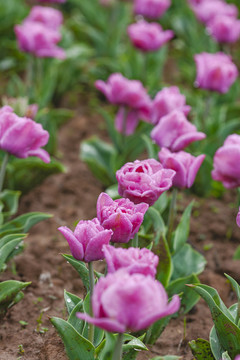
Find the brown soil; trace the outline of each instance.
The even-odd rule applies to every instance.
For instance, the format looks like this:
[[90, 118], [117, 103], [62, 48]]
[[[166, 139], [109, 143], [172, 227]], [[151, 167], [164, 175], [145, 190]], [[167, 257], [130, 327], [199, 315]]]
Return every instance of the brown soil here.
[[[69, 252], [67, 243], [57, 230], [58, 226], [65, 225], [72, 227], [76, 220], [85, 219], [90, 219], [96, 216], [95, 206], [97, 197], [102, 190], [101, 186], [90, 173], [85, 165], [78, 158], [80, 142], [94, 132], [102, 133], [96, 124], [100, 123], [98, 117], [88, 113], [85, 107], [80, 109], [76, 117], [63, 126], [59, 135], [59, 146], [63, 162], [67, 169], [66, 173], [50, 177], [40, 186], [23, 197], [21, 201], [20, 212], [36, 211], [48, 212], [54, 215], [51, 219], [39, 224], [32, 229], [26, 241], [25, 251], [15, 259], [16, 275], [12, 273], [10, 264], [7, 271], [1, 276], [1, 280], [12, 279], [33, 282], [26, 290], [24, 299], [9, 311], [0, 327], [0, 360], [13, 360], [17, 359], [28, 360], [63, 360], [67, 359], [61, 340], [49, 321], [49, 317], [54, 316], [66, 318], [63, 296], [64, 289], [80, 296], [83, 292], [83, 287], [78, 275], [60, 254]], [[223, 274], [228, 273], [240, 282], [239, 262], [231, 260], [238, 243], [239, 230], [235, 224], [236, 209], [232, 204], [235, 199], [235, 192], [228, 192], [223, 200], [211, 199], [198, 199], [191, 225], [190, 242], [207, 257], [208, 264], [205, 271], [200, 277], [202, 282], [216, 288], [228, 306], [234, 302], [233, 294]], [[201, 337], [207, 339], [212, 325], [210, 312], [202, 299], [186, 317], [187, 325], [184, 334], [184, 317], [172, 320], [157, 343], [151, 347], [149, 352], [140, 352], [138, 360], [146, 360], [158, 355], [182, 355], [185, 360], [193, 359], [187, 344], [189, 340]], [[184, 195], [181, 204], [182, 209], [191, 199]], [[209, 251], [204, 251], [204, 245], [213, 244]], [[29, 323], [24, 327], [19, 324], [21, 320]], [[24, 354], [19, 353], [19, 345], [23, 346]], [[43, 334], [38, 331], [43, 328], [49, 328]], [[42, 312], [41, 324], [37, 323]]]

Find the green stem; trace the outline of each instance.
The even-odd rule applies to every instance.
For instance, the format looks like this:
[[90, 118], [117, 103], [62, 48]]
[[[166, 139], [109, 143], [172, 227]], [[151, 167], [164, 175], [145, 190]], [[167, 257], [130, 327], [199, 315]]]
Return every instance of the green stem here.
[[6, 170], [7, 165], [9, 158], [9, 154], [6, 152], [3, 159], [0, 171], [0, 192], [2, 192], [2, 189], [4, 181]]
[[172, 197], [169, 211], [168, 224], [167, 240], [170, 250], [171, 248], [171, 240], [173, 229], [175, 215], [176, 209], [177, 192], [177, 188], [174, 188], [172, 193]]
[[139, 245], [138, 240], [138, 234], [137, 232], [132, 240], [132, 246], [136, 248], [138, 248]]
[[124, 334], [123, 333], [119, 333], [117, 339], [113, 355], [112, 360], [121, 360], [122, 358], [122, 352], [123, 338]]
[[[90, 293], [90, 305], [89, 314], [92, 318], [93, 314], [92, 303], [92, 298], [94, 286], [94, 275], [93, 262], [89, 262], [88, 264], [89, 270], [89, 275]], [[94, 326], [93, 324], [89, 324], [88, 338], [91, 343], [93, 343], [94, 339]]]
[[32, 55], [29, 55], [29, 57], [27, 67], [27, 72], [26, 77], [27, 77], [26, 81], [27, 85], [27, 89], [26, 93], [29, 99], [33, 98], [32, 97], [33, 89], [33, 82], [34, 64], [34, 59]]

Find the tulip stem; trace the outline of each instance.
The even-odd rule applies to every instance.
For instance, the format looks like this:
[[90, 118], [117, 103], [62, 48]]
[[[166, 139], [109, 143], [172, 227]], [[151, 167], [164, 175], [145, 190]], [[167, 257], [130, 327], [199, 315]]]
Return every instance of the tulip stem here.
[[136, 233], [132, 241], [132, 246], [136, 248], [138, 248], [138, 233]]
[[177, 188], [174, 188], [172, 193], [172, 197], [170, 205], [168, 220], [168, 225], [167, 240], [170, 250], [171, 248], [171, 240], [173, 229], [174, 221], [176, 210], [177, 191]]
[[122, 351], [123, 339], [124, 335], [123, 333], [119, 333], [117, 338], [115, 347], [113, 355], [112, 360], [121, 360], [122, 358]]
[[[92, 300], [93, 291], [94, 287], [94, 275], [93, 262], [89, 262], [88, 264], [89, 272], [89, 279], [90, 297], [90, 303], [89, 314], [92, 318], [93, 315]], [[93, 324], [89, 324], [88, 333], [88, 338], [91, 343], [93, 343], [94, 339], [94, 326]]]
[[0, 171], [0, 192], [2, 192], [2, 189], [4, 181], [6, 170], [7, 165], [9, 158], [9, 154], [6, 152], [3, 159]]

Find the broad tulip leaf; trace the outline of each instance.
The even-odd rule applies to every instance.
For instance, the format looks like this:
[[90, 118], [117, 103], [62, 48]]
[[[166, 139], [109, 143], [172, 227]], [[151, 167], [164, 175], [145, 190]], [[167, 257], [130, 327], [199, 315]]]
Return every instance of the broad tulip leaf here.
[[86, 339], [77, 332], [71, 324], [64, 320], [56, 317], [52, 317], [51, 321], [61, 338], [64, 344], [66, 352], [70, 360], [80, 359], [89, 360], [94, 360], [94, 346]]
[[191, 245], [187, 244], [186, 244], [182, 246], [182, 247], [178, 252], [173, 255], [172, 259], [174, 268], [171, 280], [175, 280], [179, 278], [188, 276], [192, 274], [200, 274], [204, 269], [206, 264], [206, 260], [203, 255], [202, 255], [191, 247]]
[[2, 247], [0, 249], [0, 273], [2, 270], [5, 262], [6, 262], [13, 252], [18, 246], [22, 241], [22, 240], [21, 236], [20, 238], [17, 238], [9, 242]]
[[230, 356], [229, 356], [227, 351], [223, 353], [222, 356], [222, 360], [231, 360]]
[[212, 353], [209, 341], [202, 339], [199, 338], [199, 339], [191, 341], [188, 343], [191, 349], [193, 355], [196, 360], [215, 360], [215, 358]]
[[157, 268], [157, 273], [156, 277], [158, 281], [160, 281], [163, 285], [165, 287], [167, 286], [171, 277], [172, 271], [172, 263], [171, 256], [167, 241], [165, 237], [166, 236], [161, 236], [159, 242], [157, 246], [154, 246], [154, 252], [159, 258], [159, 262]]
[[82, 333], [84, 326], [84, 321], [78, 318], [77, 319], [76, 313], [79, 312], [83, 312], [83, 301], [80, 301], [74, 308], [71, 313], [68, 319], [68, 321], [75, 329], [78, 333], [82, 334]]
[[7, 190], [5, 190], [0, 193], [0, 204], [2, 204], [3, 213], [2, 211], [3, 219], [3, 221], [7, 221], [5, 220], [16, 213], [18, 209], [18, 205], [19, 199], [21, 192], [19, 191]]
[[199, 301], [200, 296], [194, 292], [191, 288], [185, 285], [187, 284], [195, 283], [199, 283], [199, 281], [198, 277], [194, 274], [191, 275], [187, 277], [177, 279], [173, 281], [168, 285], [166, 289], [168, 293], [169, 296], [173, 296], [174, 294], [178, 294], [182, 293], [181, 302], [181, 311], [183, 311], [185, 315], [186, 314], [190, 311], [195, 304]]
[[50, 214], [38, 212], [31, 212], [23, 215], [21, 215], [14, 219], [8, 222], [1, 226], [0, 227], [0, 238], [5, 236], [6, 235], [15, 233], [24, 232], [24, 233], [28, 232], [30, 228], [39, 222], [49, 218], [53, 216]]
[[1, 238], [0, 239], [0, 249], [5, 245], [13, 240], [22, 238], [20, 239], [24, 240], [25, 237], [26, 239], [27, 234], [10, 234], [12, 235], [7, 235]]
[[159, 149], [157, 145], [154, 144], [150, 137], [145, 134], [144, 133], [141, 137], [145, 144], [146, 149], [148, 154], [148, 158], [152, 158], [157, 159], [158, 157], [158, 153]]
[[145, 339], [144, 338], [145, 343], [150, 344], [154, 344], [160, 336], [168, 324], [172, 316], [169, 316], [162, 318], [154, 323], [147, 331]]
[[206, 285], [192, 285], [192, 287], [207, 303], [210, 309], [215, 327], [217, 336], [220, 344], [224, 351], [227, 351], [230, 357], [233, 358], [240, 353], [240, 329], [234, 322], [234, 317], [230, 311], [226, 307], [219, 296], [216, 290]]
[[153, 207], [149, 207], [149, 208], [147, 211], [147, 215], [151, 218], [155, 234], [155, 244], [157, 244], [159, 240], [160, 236], [164, 236], [166, 232], [166, 229], [165, 224], [159, 212]]
[[84, 262], [77, 260], [72, 256], [71, 255], [63, 254], [62, 255], [75, 269], [78, 273], [83, 283], [87, 290], [88, 292], [89, 290], [89, 272]]
[[209, 338], [210, 342], [211, 350], [213, 354], [215, 359], [222, 359], [222, 355], [224, 352], [224, 350], [219, 341], [216, 331], [215, 327], [214, 325], [210, 332]]
[[81, 147], [80, 156], [83, 161], [87, 164], [89, 168], [92, 172], [95, 177], [101, 181], [104, 186], [109, 186], [116, 182], [115, 174], [114, 170], [114, 166], [112, 166], [115, 162], [116, 155], [116, 151], [113, 146], [101, 140], [95, 136], [81, 143]]
[[109, 137], [110, 137], [115, 147], [115, 149], [119, 149], [120, 151], [121, 143], [121, 136], [119, 132], [116, 129], [114, 125], [114, 121], [107, 111], [101, 108], [99, 108], [98, 111], [103, 117], [105, 121]]
[[174, 233], [173, 242], [172, 244], [173, 252], [176, 253], [184, 246], [188, 238], [190, 225], [190, 221], [191, 213], [194, 202], [193, 200], [187, 207], [184, 211], [180, 221]]
[[232, 286], [235, 291], [239, 302], [240, 302], [240, 287], [238, 283], [230, 276], [226, 274], [225, 275], [230, 282]]
[[65, 304], [67, 308], [68, 314], [70, 315], [72, 311], [78, 303], [82, 301], [82, 299], [75, 295], [71, 293], [64, 290], [64, 296]]
[[31, 284], [31, 282], [21, 282], [13, 280], [9, 280], [0, 283], [0, 319], [3, 318], [8, 309], [16, 303], [22, 298], [21, 290], [25, 289], [27, 286]]

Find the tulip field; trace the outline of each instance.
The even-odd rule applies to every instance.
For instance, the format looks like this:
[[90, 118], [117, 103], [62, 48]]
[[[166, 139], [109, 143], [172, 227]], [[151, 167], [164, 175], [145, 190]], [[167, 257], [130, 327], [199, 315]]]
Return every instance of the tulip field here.
[[0, 360], [240, 360], [240, 49], [240, 5], [238, 0], [0, 0], [0, 230]]

